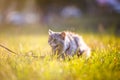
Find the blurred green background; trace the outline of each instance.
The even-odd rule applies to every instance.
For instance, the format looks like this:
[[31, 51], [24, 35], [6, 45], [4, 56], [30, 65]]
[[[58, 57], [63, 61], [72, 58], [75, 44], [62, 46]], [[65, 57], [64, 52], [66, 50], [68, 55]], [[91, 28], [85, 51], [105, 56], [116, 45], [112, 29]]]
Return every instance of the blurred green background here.
[[0, 28], [3, 29], [3, 28], [5, 29], [11, 26], [22, 27], [24, 27], [23, 28], [27, 26], [29, 27], [34, 26], [35, 31], [34, 31], [35, 33], [37, 29], [38, 31], [38, 28], [35, 28], [41, 26], [42, 28], [44, 27], [51, 28], [55, 30], [66, 30], [75, 31], [88, 32], [86, 31], [93, 32], [101, 32], [99, 33], [109, 32], [119, 36], [120, 34], [120, 0], [58, 0], [60, 1], [56, 0], [0, 0]]

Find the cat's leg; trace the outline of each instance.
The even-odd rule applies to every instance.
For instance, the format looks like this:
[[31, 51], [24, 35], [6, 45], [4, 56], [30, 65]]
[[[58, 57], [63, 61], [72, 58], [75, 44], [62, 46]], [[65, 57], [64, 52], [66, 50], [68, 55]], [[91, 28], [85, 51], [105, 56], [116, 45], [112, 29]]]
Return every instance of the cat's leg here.
[[91, 55], [91, 49], [89, 47], [83, 48], [79, 47], [78, 52], [77, 50], [77, 55], [79, 58], [82, 54], [83, 55], [87, 58], [89, 58]]
[[53, 47], [52, 49], [52, 55], [53, 57], [56, 53], [56, 51]]
[[81, 50], [79, 47], [77, 51], [78, 52], [76, 52], [78, 57], [80, 57], [84, 52], [84, 50]]

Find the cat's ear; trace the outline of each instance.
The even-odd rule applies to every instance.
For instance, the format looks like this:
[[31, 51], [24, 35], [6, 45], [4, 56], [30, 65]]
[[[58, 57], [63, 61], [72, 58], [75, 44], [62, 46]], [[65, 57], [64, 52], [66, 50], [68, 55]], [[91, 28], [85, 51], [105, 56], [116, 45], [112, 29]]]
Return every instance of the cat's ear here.
[[61, 32], [61, 34], [60, 35], [63, 40], [65, 39], [66, 33], [65, 32]]
[[49, 35], [53, 34], [53, 31], [49, 29], [48, 34], [49, 32]]

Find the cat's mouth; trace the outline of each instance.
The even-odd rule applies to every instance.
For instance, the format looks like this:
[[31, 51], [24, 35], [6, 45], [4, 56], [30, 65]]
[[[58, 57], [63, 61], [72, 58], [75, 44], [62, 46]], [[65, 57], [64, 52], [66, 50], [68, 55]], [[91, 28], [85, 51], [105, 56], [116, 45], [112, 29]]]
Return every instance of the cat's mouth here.
[[58, 47], [58, 45], [52, 47], [55, 49], [59, 48]]
[[55, 50], [60, 48], [60, 45], [58, 44], [50, 44], [50, 45], [54, 50], [55, 48]]
[[57, 45], [54, 47], [57, 48], [59, 46]]

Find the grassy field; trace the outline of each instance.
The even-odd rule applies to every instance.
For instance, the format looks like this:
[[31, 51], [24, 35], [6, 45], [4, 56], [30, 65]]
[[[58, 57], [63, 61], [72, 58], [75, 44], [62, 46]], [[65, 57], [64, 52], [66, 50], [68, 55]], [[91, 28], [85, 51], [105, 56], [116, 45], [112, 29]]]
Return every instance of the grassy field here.
[[[92, 56], [87, 60], [82, 57], [78, 58], [76, 56], [71, 59], [69, 62], [69, 60], [61, 61], [63, 60], [51, 59], [50, 57], [51, 51], [50, 47], [47, 42], [48, 38], [47, 29], [39, 28], [35, 29], [26, 27], [26, 28], [17, 27], [19, 28], [12, 27], [12, 28], [1, 29], [0, 32], [0, 44], [1, 44], [14, 51], [19, 55], [17, 55], [13, 54], [3, 48], [0, 47], [0, 80], [120, 80], [120, 38], [113, 35], [105, 34], [84, 33], [82, 33], [78, 32], [78, 34], [82, 35], [87, 44], [91, 47], [92, 51]], [[39, 57], [37, 58], [31, 57], [32, 55], [39, 56], [47, 56], [43, 59]], [[25, 55], [30, 55], [28, 56], [23, 56]]]

